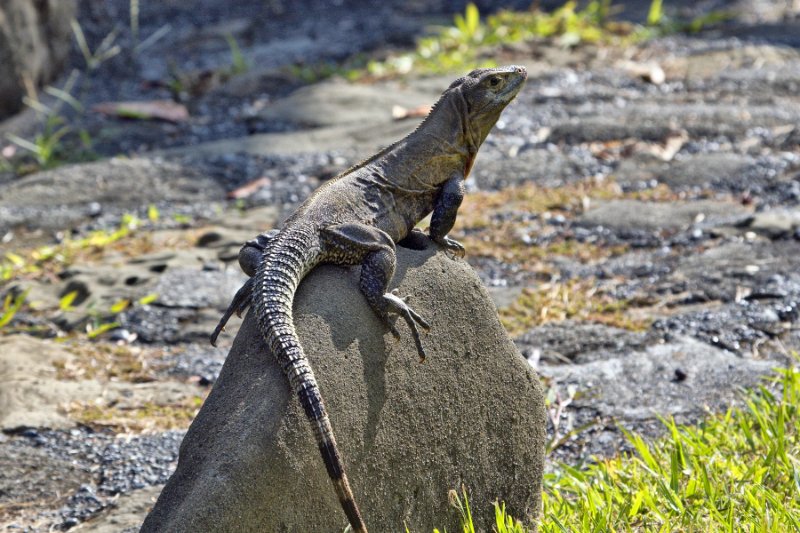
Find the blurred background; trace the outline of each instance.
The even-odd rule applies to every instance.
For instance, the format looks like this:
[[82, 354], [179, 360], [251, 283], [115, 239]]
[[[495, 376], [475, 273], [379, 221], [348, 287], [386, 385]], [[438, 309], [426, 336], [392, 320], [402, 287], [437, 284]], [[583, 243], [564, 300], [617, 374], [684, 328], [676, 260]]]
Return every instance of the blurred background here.
[[481, 149], [453, 235], [467, 245], [467, 259], [488, 287], [504, 325], [525, 357], [540, 372], [547, 391], [551, 462], [570, 465], [632, 449], [620, 427], [654, 437], [664, 434], [658, 415], [689, 423], [736, 403], [737, 391], [792, 358], [800, 345], [800, 3], [796, 0], [572, 2], [437, 2], [134, 0], [5, 0], [0, 8], [0, 427], [0, 523], [6, 530], [134, 530], [174, 467], [179, 442], [218, 373], [240, 321], [234, 319], [218, 350], [205, 340], [244, 278], [235, 260], [241, 243], [274, 226], [324, 181], [411, 131], [451, 81], [478, 66], [525, 64], [530, 80]]

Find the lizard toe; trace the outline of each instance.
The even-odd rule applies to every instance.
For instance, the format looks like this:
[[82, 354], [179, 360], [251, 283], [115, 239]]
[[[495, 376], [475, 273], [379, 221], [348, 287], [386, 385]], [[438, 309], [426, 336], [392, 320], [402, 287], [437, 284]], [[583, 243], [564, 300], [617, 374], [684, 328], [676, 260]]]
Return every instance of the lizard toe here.
[[389, 309], [398, 314], [404, 319], [411, 331], [412, 336], [420, 358], [420, 362], [424, 362], [426, 358], [426, 353], [422, 344], [418, 326], [422, 327], [426, 331], [430, 330], [430, 324], [410, 307], [406, 303], [406, 302], [394, 293], [385, 293], [383, 297]]
[[445, 236], [435, 242], [444, 248], [447, 253], [460, 258], [464, 258], [466, 254], [465, 247], [458, 241]]

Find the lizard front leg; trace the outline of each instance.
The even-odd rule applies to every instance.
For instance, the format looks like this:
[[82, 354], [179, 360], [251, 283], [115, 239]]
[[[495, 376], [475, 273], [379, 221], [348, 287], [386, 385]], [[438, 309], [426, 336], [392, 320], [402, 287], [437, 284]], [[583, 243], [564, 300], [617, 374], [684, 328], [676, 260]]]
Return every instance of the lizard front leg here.
[[462, 202], [465, 192], [463, 175], [457, 174], [451, 177], [442, 187], [437, 197], [431, 221], [429, 233], [432, 240], [449, 251], [460, 257], [465, 257], [465, 248], [461, 243], [447, 236], [454, 225], [458, 209]]
[[388, 287], [393, 277], [396, 264], [396, 256], [395, 245], [390, 236], [380, 229], [364, 224], [353, 223], [330, 226], [321, 230], [326, 247], [332, 261], [342, 264], [361, 263], [360, 288], [370, 306], [379, 318], [383, 321], [394, 336], [399, 339], [399, 333], [389, 316], [390, 313], [400, 314], [410, 328], [421, 362], [425, 360], [426, 354], [421, 342], [418, 325], [427, 331], [431, 328], [428, 322], [413, 310], [404, 299], [392, 292], [388, 292]]
[[228, 321], [234, 313], [240, 317], [250, 304], [254, 282], [253, 277], [270, 243], [280, 231], [276, 229], [260, 234], [254, 239], [247, 241], [240, 250], [238, 259], [241, 269], [250, 277], [237, 292], [232, 301], [212, 333], [210, 340], [211, 345], [216, 347], [216, 342], [219, 335], [224, 329]]

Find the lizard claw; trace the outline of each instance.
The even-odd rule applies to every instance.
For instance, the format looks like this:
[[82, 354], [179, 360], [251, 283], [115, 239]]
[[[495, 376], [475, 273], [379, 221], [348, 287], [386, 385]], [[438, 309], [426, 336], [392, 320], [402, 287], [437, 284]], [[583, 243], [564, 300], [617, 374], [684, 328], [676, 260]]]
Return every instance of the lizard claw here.
[[391, 294], [395, 296], [400, 300], [405, 303], [407, 303], [410, 301], [411, 297], [410, 295], [404, 296], [400, 296], [400, 292], [398, 288], [396, 288], [391, 291]]
[[[418, 325], [426, 331], [430, 331], [430, 324], [422, 317], [407, 305], [407, 303], [393, 292], [384, 294], [383, 297], [391, 311], [398, 313], [406, 322], [411, 330], [412, 335], [422, 364], [426, 358], [426, 353], [422, 344], [418, 328]], [[388, 326], [397, 339], [397, 329], [392, 325]]]
[[465, 247], [459, 242], [446, 236], [436, 240], [437, 244], [441, 246], [448, 252], [460, 258], [464, 258], [466, 253]]

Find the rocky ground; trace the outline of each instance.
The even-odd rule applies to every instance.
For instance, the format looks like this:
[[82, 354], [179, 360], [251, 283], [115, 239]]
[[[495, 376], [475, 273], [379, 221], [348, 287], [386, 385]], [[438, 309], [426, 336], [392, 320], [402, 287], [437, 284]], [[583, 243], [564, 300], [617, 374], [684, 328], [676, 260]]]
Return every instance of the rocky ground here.
[[[358, 159], [411, 130], [419, 119], [393, 120], [392, 106], [412, 108], [431, 103], [454, 76], [350, 84], [337, 78], [307, 84], [288, 66], [411, 44], [424, 22], [448, 20], [446, 2], [435, 15], [412, 3], [363, 16], [368, 7], [338, 6], [323, 17], [306, 17], [273, 1], [267, 14], [242, 1], [233, 9], [199, 1], [192, 6], [142, 3], [141, 37], [165, 34], [135, 56], [129, 27], [118, 29], [122, 53], [89, 72], [77, 47], [72, 62], [81, 71], [83, 112], [63, 110], [72, 132], [86, 131], [93, 160], [27, 173], [33, 167], [11, 143], [4, 144], [0, 176], [0, 246], [10, 278], [0, 284], [0, 294], [27, 294], [23, 307], [0, 332], [0, 523], [7, 530], [134, 530], [174, 466], [182, 434], [217, 375], [238, 326], [236, 318], [216, 349], [206, 338], [243, 278], [234, 260], [241, 242], [274, 225], [313, 189]], [[487, 140], [474, 169], [455, 234], [468, 246], [468, 259], [492, 292], [505, 325], [549, 390], [553, 459], [576, 463], [626, 449], [620, 426], [657, 436], [660, 415], [691, 422], [736, 402], [739, 387], [753, 385], [800, 348], [800, 19], [758, 4], [763, 19], [745, 16], [698, 35], [671, 35], [626, 48], [584, 45], [567, 49], [545, 41], [498, 51], [498, 61], [526, 64], [530, 73], [528, 84]], [[123, 119], [96, 111], [97, 103], [126, 100], [170, 100], [184, 105], [188, 116], [171, 121]], [[79, 18], [93, 50], [123, 17], [129, 2], [83, 3]], [[0, 124], [0, 131], [30, 138], [42, 127], [31, 110]], [[226, 35], [234, 36], [249, 68], [237, 72]], [[69, 155], [81, 159], [80, 137]]]

